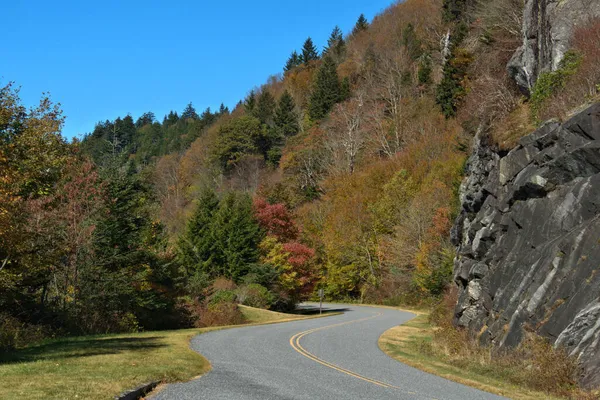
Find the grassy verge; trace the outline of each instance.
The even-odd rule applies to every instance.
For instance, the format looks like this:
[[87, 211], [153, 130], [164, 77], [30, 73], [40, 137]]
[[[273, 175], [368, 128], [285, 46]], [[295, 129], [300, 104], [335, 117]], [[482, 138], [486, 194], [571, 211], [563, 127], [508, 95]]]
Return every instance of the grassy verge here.
[[[0, 399], [92, 399], [106, 399], [146, 382], [155, 381], [169, 382], [186, 381], [210, 370], [210, 364], [205, 358], [189, 348], [189, 341], [194, 335], [216, 329], [222, 329], [227, 327], [210, 328], [109, 335], [89, 336], [46, 341], [8, 354], [0, 354]], [[239, 306], [248, 324], [275, 323], [308, 318], [311, 317], [279, 313]]]
[[379, 338], [379, 347], [390, 356], [402, 362], [427, 372], [467, 385], [486, 391], [514, 399], [538, 399], [542, 398], [549, 399], [553, 398], [546, 393], [534, 391], [510, 383], [503, 379], [501, 371], [486, 367], [476, 362], [468, 363], [460, 367], [453, 365], [440, 354], [433, 355], [429, 350], [435, 329], [428, 323], [428, 314], [420, 312], [418, 316], [404, 324], [390, 329]]

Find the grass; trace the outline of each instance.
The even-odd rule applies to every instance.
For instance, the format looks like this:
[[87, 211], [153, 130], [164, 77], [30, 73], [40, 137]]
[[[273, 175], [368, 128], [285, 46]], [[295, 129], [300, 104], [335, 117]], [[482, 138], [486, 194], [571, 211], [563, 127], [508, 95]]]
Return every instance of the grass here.
[[[0, 354], [0, 399], [26, 399], [30, 400], [43, 399], [107, 399], [147, 382], [160, 381], [164, 383], [186, 381], [205, 373], [210, 370], [210, 364], [204, 357], [190, 349], [189, 344], [190, 339], [197, 334], [226, 327], [209, 328], [79, 337], [45, 341], [7, 354]], [[310, 318], [306, 316], [279, 313], [243, 306], [239, 306], [248, 324], [258, 324], [275, 323]]]
[[416, 368], [445, 378], [450, 380], [503, 396], [515, 399], [550, 399], [554, 398], [545, 393], [531, 390], [511, 383], [504, 380], [500, 369], [488, 368], [476, 362], [466, 363], [460, 367], [453, 365], [440, 354], [431, 354], [430, 345], [433, 338], [434, 329], [428, 321], [428, 315], [420, 312], [418, 316], [402, 325], [389, 329], [379, 338], [379, 347], [391, 357]]

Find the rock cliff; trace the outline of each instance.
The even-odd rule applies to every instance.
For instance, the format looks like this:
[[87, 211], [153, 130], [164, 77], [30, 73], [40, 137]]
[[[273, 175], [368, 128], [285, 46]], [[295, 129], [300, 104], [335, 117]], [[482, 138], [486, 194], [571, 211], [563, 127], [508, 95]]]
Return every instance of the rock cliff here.
[[568, 48], [574, 29], [581, 24], [586, 23], [590, 18], [600, 16], [600, 1], [596, 0], [526, 0], [524, 9], [522, 33], [523, 37], [523, 43], [515, 53], [507, 66], [508, 73], [525, 93], [529, 92], [541, 72], [549, 70], [555, 70], [558, 66]]
[[529, 329], [552, 340], [555, 344], [565, 346], [571, 354], [579, 358], [586, 371], [581, 379], [585, 386], [600, 386], [600, 102], [562, 124], [550, 122], [520, 141], [519, 145], [507, 154], [495, 153], [482, 139], [478, 139], [468, 165], [468, 174], [461, 188], [462, 210], [453, 229], [453, 241], [459, 247], [455, 265], [455, 281], [461, 290], [455, 313], [455, 322], [479, 335], [481, 341], [499, 346], [515, 346], [522, 338], [524, 329]]

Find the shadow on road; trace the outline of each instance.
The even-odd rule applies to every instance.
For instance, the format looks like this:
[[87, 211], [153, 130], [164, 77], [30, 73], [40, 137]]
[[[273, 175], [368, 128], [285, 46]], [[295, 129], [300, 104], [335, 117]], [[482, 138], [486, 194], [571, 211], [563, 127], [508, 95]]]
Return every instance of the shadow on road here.
[[[305, 315], [312, 315], [319, 314], [319, 307], [317, 303], [317, 305], [311, 304], [302, 304], [297, 307], [296, 311], [291, 312], [294, 314]], [[352, 311], [348, 308], [342, 307], [330, 308], [332, 307], [323, 307], [322, 312], [324, 314], [332, 313], [347, 312]]]

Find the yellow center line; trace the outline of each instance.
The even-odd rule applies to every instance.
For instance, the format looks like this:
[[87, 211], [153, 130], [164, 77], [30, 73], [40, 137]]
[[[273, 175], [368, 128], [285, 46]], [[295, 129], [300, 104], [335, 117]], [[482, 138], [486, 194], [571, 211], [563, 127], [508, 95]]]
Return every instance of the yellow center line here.
[[330, 325], [305, 331], [298, 333], [290, 338], [290, 344], [293, 349], [302, 355], [320, 364], [353, 377], [385, 388], [401, 389], [401, 388], [390, 384], [366, 377], [321, 359], [309, 352], [301, 346], [300, 339], [309, 334], [319, 331], [353, 323], [365, 321], [376, 318], [383, 314], [378, 312], [378, 313], [370, 317]]

